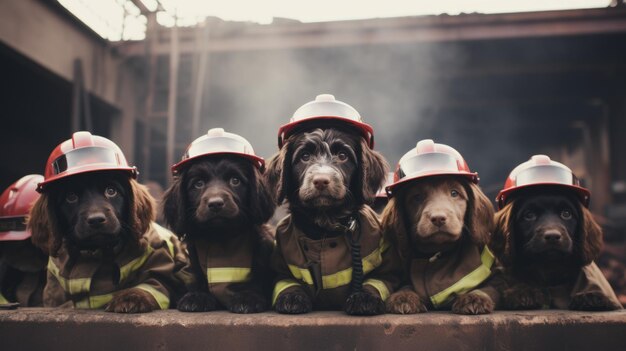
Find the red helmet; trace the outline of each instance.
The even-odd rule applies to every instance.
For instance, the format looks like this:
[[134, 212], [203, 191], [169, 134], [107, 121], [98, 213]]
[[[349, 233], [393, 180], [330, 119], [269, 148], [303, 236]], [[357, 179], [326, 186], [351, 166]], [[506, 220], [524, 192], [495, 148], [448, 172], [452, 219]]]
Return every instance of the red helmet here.
[[264, 159], [256, 155], [250, 143], [244, 138], [236, 134], [225, 132], [223, 128], [213, 128], [208, 131], [207, 134], [195, 139], [187, 148], [180, 162], [171, 167], [172, 172], [175, 176], [184, 164], [194, 159], [210, 155], [218, 155], [227, 154], [239, 156], [251, 160], [255, 166], [262, 170], [264, 167]]
[[573, 192], [578, 196], [585, 207], [588, 207], [590, 198], [590, 191], [583, 187], [581, 187], [578, 179], [568, 167], [558, 162], [551, 160], [547, 155], [533, 155], [531, 159], [517, 166], [510, 174], [505, 182], [504, 189], [500, 191], [496, 199], [499, 209], [503, 208], [511, 194], [521, 189], [535, 186], [548, 185], [562, 187]]
[[128, 172], [131, 177], [136, 178], [137, 174], [136, 168], [129, 166], [123, 153], [119, 147], [113, 142], [106, 138], [92, 134], [86, 131], [80, 131], [73, 134], [71, 138], [58, 145], [49, 156], [44, 173], [45, 180], [40, 183], [37, 190], [41, 193], [51, 183], [55, 182], [63, 178], [89, 172], [111, 170]]
[[435, 143], [430, 139], [426, 139], [418, 142], [415, 148], [406, 153], [399, 161], [394, 176], [394, 183], [386, 187], [388, 195], [391, 197], [394, 188], [401, 184], [417, 179], [425, 177], [444, 175], [452, 175], [465, 177], [477, 184], [479, 179], [477, 173], [472, 173], [469, 167], [459, 152], [447, 145]]
[[330, 94], [322, 94], [317, 96], [315, 100], [307, 103], [298, 108], [291, 118], [289, 123], [280, 127], [278, 135], [278, 144], [280, 149], [285, 140], [301, 127], [305, 124], [312, 128], [333, 123], [338, 123], [356, 128], [367, 142], [370, 148], [374, 147], [373, 127], [363, 122], [361, 117], [357, 110], [351, 106], [341, 101], [335, 100], [334, 96]]
[[5, 189], [0, 198], [0, 241], [18, 241], [30, 238], [31, 232], [26, 228], [25, 219], [28, 214], [33, 203], [39, 198], [40, 194], [36, 191], [38, 183], [44, 180], [43, 176], [36, 174], [32, 174], [23, 177]]

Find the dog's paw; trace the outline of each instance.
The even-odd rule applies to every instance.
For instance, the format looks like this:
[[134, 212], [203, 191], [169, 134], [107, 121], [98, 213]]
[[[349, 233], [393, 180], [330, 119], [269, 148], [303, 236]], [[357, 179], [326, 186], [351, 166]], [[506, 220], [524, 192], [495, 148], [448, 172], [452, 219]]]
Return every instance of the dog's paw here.
[[390, 296], [385, 302], [386, 306], [386, 310], [388, 313], [401, 314], [411, 314], [427, 312], [427, 308], [422, 302], [418, 295], [414, 292], [409, 290], [403, 290], [395, 293]]
[[276, 301], [275, 309], [278, 313], [287, 314], [300, 314], [307, 313], [312, 311], [312, 302], [308, 295], [301, 291], [296, 290], [292, 292], [286, 292], [279, 295]]
[[451, 307], [452, 312], [456, 314], [471, 315], [488, 314], [494, 311], [495, 304], [491, 297], [482, 291], [478, 290], [474, 290], [467, 293], [457, 296]]
[[515, 310], [525, 310], [540, 309], [544, 306], [549, 305], [550, 301], [540, 289], [525, 286], [521, 287], [516, 287], [503, 291], [503, 302], [506, 309]]
[[267, 300], [260, 294], [256, 292], [249, 292], [248, 291], [236, 293], [233, 297], [231, 303], [228, 307], [229, 310], [234, 313], [246, 314], [249, 313], [257, 313], [265, 311], [267, 308]]
[[104, 310], [108, 312], [123, 313], [143, 313], [152, 311], [160, 308], [152, 295], [145, 291], [140, 289], [128, 289], [115, 294], [113, 298]]
[[208, 293], [202, 292], [188, 292], [178, 301], [177, 306], [177, 310], [184, 312], [204, 312], [211, 311], [215, 310], [217, 306], [217, 302], [214, 296]]
[[613, 302], [613, 301], [603, 294], [598, 292], [589, 292], [585, 293], [580, 293], [573, 296], [571, 302], [570, 300], [569, 309], [573, 310], [594, 311], [609, 311], [614, 310], [621, 309], [621, 306]]
[[347, 314], [352, 315], [377, 315], [385, 313], [385, 304], [383, 300], [379, 297], [371, 294], [367, 292], [358, 292], [350, 295], [347, 299], [345, 303], [344, 310]]

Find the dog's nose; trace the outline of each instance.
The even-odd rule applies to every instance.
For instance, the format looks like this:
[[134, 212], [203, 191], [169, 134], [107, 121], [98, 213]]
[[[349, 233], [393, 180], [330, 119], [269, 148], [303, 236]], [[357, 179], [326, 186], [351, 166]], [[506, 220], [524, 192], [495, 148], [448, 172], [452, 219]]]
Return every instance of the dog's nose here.
[[327, 188], [330, 183], [330, 179], [331, 178], [326, 175], [316, 175], [313, 179], [313, 183], [316, 189], [319, 190], [324, 190]]
[[87, 223], [92, 227], [97, 227], [103, 225], [106, 221], [106, 216], [102, 213], [92, 213], [94, 214], [89, 214], [87, 218]]
[[430, 219], [434, 226], [440, 227], [446, 224], [446, 216], [442, 215], [432, 215]]
[[562, 235], [559, 231], [555, 230], [548, 230], [544, 233], [543, 237], [546, 242], [551, 243], [557, 243], [562, 239]]
[[213, 212], [217, 212], [221, 211], [224, 206], [224, 200], [220, 197], [213, 197], [208, 200], [208, 205], [209, 209]]

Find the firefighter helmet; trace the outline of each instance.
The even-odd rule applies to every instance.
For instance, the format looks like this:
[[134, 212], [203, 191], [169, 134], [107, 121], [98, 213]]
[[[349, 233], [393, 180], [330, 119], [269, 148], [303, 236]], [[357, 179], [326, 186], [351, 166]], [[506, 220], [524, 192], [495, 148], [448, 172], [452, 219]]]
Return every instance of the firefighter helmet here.
[[523, 163], [514, 168], [508, 177], [503, 188], [499, 193], [496, 199], [499, 209], [503, 208], [512, 194], [522, 189], [535, 186], [543, 186], [547, 185], [561, 187], [574, 193], [578, 197], [584, 206], [588, 207], [590, 199], [590, 190], [580, 186], [580, 181], [567, 166], [552, 160], [547, 155], [533, 155], [530, 160]]
[[262, 170], [264, 167], [264, 159], [256, 155], [250, 143], [244, 138], [237, 134], [226, 132], [221, 128], [213, 128], [208, 131], [207, 134], [195, 139], [187, 148], [180, 162], [170, 167], [174, 175], [178, 174], [182, 166], [190, 161], [204, 156], [228, 154], [237, 156], [249, 159], [257, 167]]
[[298, 108], [291, 118], [289, 123], [280, 127], [278, 135], [278, 144], [280, 149], [287, 138], [296, 132], [302, 130], [302, 127], [313, 128], [331, 125], [341, 125], [355, 128], [363, 137], [367, 142], [370, 148], [374, 148], [374, 141], [373, 128], [369, 125], [363, 122], [359, 112], [351, 106], [341, 101], [335, 99], [334, 95], [328, 94], [322, 94], [317, 96], [315, 100], [307, 103]]
[[118, 171], [127, 172], [131, 177], [136, 178], [138, 172], [135, 167], [129, 166], [125, 157], [122, 151], [115, 143], [108, 139], [100, 136], [94, 135], [86, 131], [80, 131], [74, 133], [71, 138], [58, 145], [52, 152], [49, 157], [45, 168], [44, 179], [38, 186], [38, 191], [42, 193], [48, 185], [61, 179], [83, 173], [99, 171]]
[[43, 181], [43, 176], [36, 174], [32, 174], [23, 177], [8, 187], [0, 196], [0, 241], [18, 241], [30, 238], [31, 233], [27, 228], [25, 220], [30, 211], [31, 206], [39, 198], [40, 194], [36, 191], [38, 182]]
[[399, 161], [394, 174], [394, 183], [386, 187], [387, 193], [391, 198], [394, 190], [397, 186], [416, 179], [433, 176], [448, 175], [461, 176], [467, 178], [474, 183], [478, 183], [478, 174], [472, 172], [460, 153], [448, 145], [435, 143], [430, 139], [426, 139], [418, 142], [415, 148], [406, 153]]

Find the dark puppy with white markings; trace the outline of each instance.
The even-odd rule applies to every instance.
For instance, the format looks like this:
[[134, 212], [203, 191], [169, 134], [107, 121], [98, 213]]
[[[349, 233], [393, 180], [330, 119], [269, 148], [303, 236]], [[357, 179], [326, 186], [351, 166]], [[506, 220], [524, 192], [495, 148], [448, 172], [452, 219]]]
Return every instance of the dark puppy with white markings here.
[[44, 292], [44, 306], [72, 306], [78, 308], [98, 308], [105, 307], [107, 311], [129, 313], [146, 312], [169, 307], [171, 296], [182, 290], [181, 272], [187, 264], [187, 259], [177, 239], [169, 232], [154, 223], [154, 201], [145, 188], [134, 180], [135, 169], [128, 166], [120, 149], [110, 140], [84, 132], [76, 132], [71, 139], [59, 145], [50, 156], [44, 182], [38, 184], [42, 195], [33, 206], [29, 220], [33, 243], [51, 256], [48, 265], [48, 279]]
[[[370, 315], [384, 313], [384, 301], [399, 283], [397, 275], [399, 268], [387, 241], [383, 238], [378, 217], [367, 204], [373, 202], [376, 193], [384, 181], [388, 165], [380, 154], [371, 149], [371, 144], [357, 131], [337, 117], [332, 121], [325, 120], [321, 123], [333, 128], [315, 128], [310, 124], [282, 140], [281, 152], [271, 160], [267, 173], [268, 183], [274, 188], [277, 202], [287, 201], [291, 213], [279, 223], [276, 233], [277, 246], [271, 264], [278, 274], [273, 296], [274, 308], [280, 313], [296, 314], [309, 312], [313, 309], [343, 309], [350, 315]], [[332, 97], [323, 96], [313, 103], [323, 102], [331, 105], [338, 103]]]
[[[578, 184], [568, 168], [542, 155], [538, 155], [521, 165], [512, 172], [506, 187], [499, 195], [500, 210], [496, 215], [497, 226], [491, 246], [507, 271], [507, 285], [503, 292], [504, 307], [511, 309], [526, 309], [551, 308], [581, 310], [612, 310], [622, 308], [609, 284], [593, 261], [597, 258], [602, 247], [602, 231], [585, 205], [589, 198], [589, 192]], [[541, 176], [534, 174], [538, 169], [542, 172]]]
[[164, 195], [163, 211], [167, 223], [174, 231], [183, 235], [190, 254], [196, 282], [178, 303], [178, 309], [187, 312], [211, 311], [221, 307], [236, 313], [253, 313], [265, 311], [269, 306], [268, 299], [272, 277], [269, 267], [269, 259], [273, 246], [273, 239], [266, 223], [273, 213], [275, 206], [262, 180], [263, 160], [255, 155], [249, 143], [240, 136], [217, 129], [211, 129], [207, 135], [199, 138], [190, 145], [183, 161], [173, 167], [176, 175], [174, 182]]

